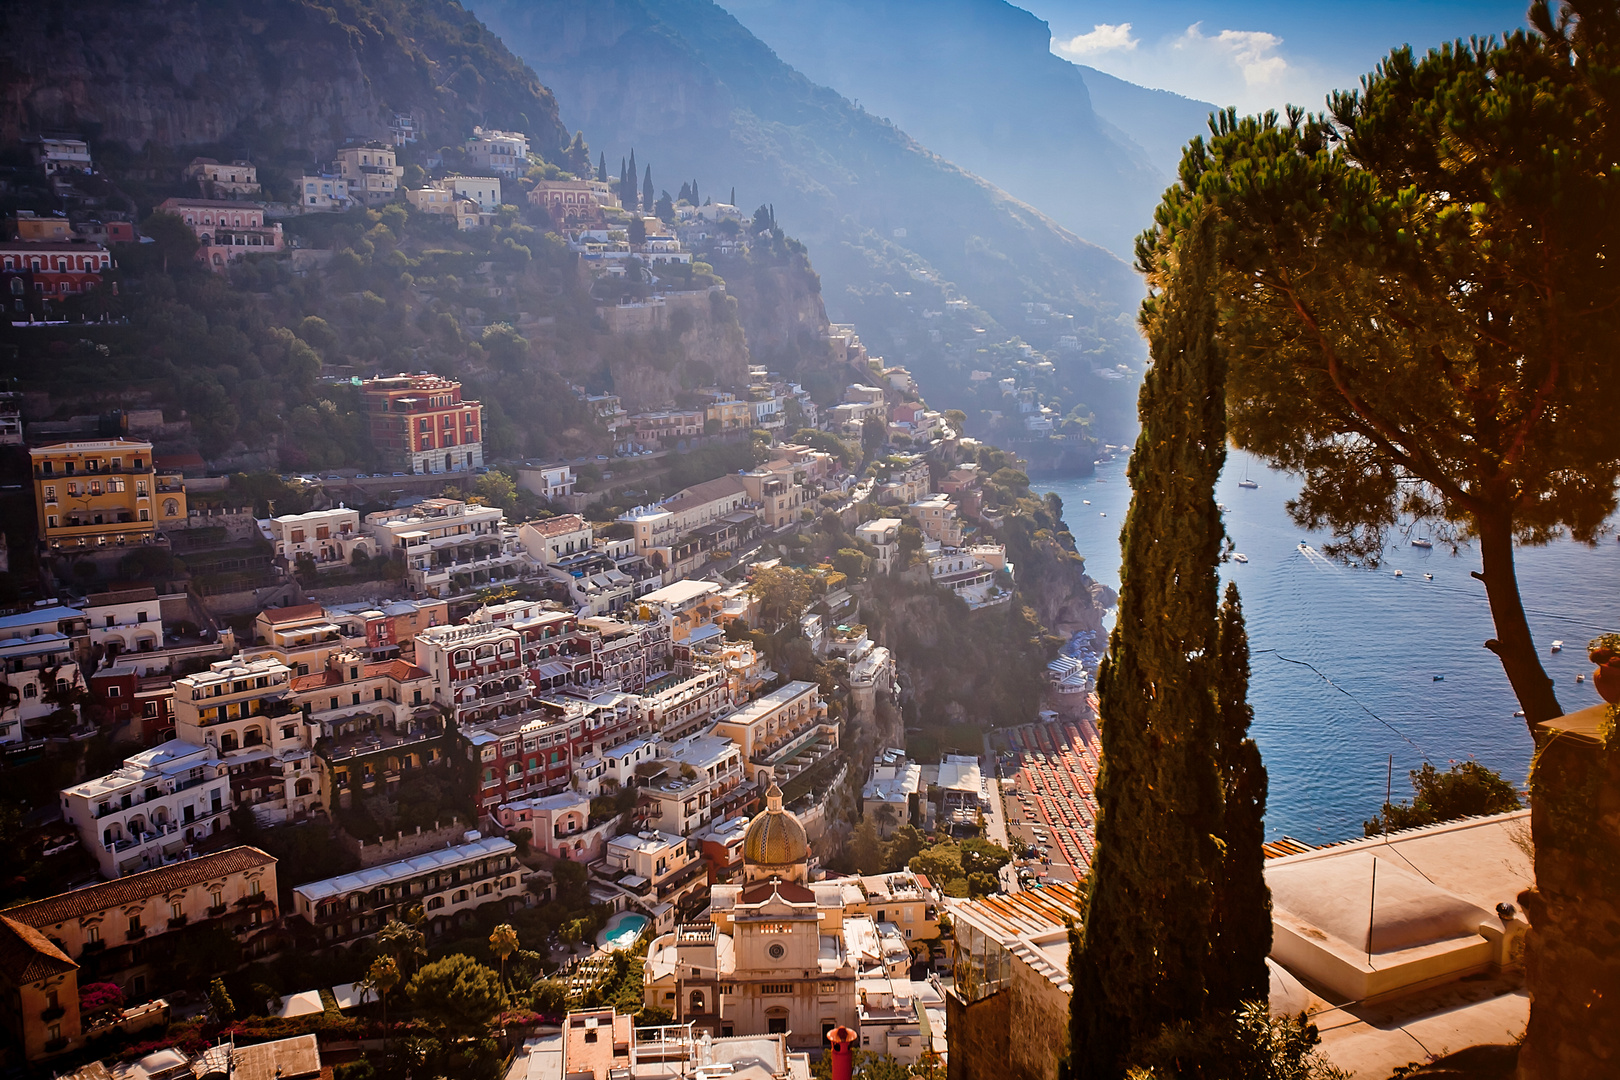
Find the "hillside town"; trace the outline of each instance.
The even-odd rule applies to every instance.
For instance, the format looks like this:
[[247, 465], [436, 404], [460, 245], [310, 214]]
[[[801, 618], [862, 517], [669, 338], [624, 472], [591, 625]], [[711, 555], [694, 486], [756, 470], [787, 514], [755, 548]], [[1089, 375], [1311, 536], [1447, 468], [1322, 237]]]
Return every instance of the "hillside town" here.
[[[1017, 339], [986, 350], [961, 373], [988, 426], [970, 438], [964, 412], [930, 406], [911, 370], [868, 351], [857, 325], [805, 319], [774, 353], [743, 339], [740, 293], [769, 308], [768, 273], [805, 256], [765, 204], [751, 214], [689, 182], [659, 193], [631, 150], [612, 177], [605, 155], [494, 126], [429, 132], [420, 113], [394, 112], [382, 132], [342, 139], [292, 174], [226, 153], [111, 175], [85, 131], [25, 138], [3, 185], [0, 293], [8, 333], [37, 336], [63, 364], [109, 356], [102, 339], [169, 287], [173, 259], [222, 307], [344, 286], [355, 324], [379, 339], [390, 322], [467, 347], [464, 367], [422, 359], [427, 346], [343, 353], [321, 317], [266, 330], [286, 367], [268, 367], [235, 331], [230, 379], [299, 382], [278, 430], [193, 383], [181, 399], [158, 377], [75, 412], [36, 387], [1, 388], [0, 778], [13, 790], [0, 815], [9, 870], [0, 918], [0, 1018], [15, 1074], [95, 1080], [373, 1080], [378, 1077], [810, 1080], [827, 1057], [835, 1075], [1059, 1080], [1077, 986], [1069, 958], [1097, 858], [1102, 739], [1098, 683], [1113, 592], [1088, 579], [1060, 498], [1030, 490], [1031, 469], [1090, 470], [1124, 449], [1099, 443], [1083, 406], [1051, 390], [1052, 361]], [[1271, 1015], [1312, 1017], [1328, 1059], [1378, 1080], [1416, 1057], [1405, 1039], [1474, 1041], [1523, 1030], [1527, 913], [1511, 901], [1534, 884], [1528, 818], [1513, 806], [1320, 847], [1287, 837], [1264, 844]], [[493, 389], [541, 355], [588, 339], [600, 352], [518, 400]], [[1076, 352], [1075, 316], [1030, 300], [1027, 320]], [[1369, 870], [1391, 912], [1347, 904]], [[358, 287], [385, 270], [416, 307]], [[925, 318], [971, 326], [965, 300]], [[1131, 373], [1112, 364], [1090, 373], [1110, 385]], [[956, 691], [968, 671], [984, 699]]]

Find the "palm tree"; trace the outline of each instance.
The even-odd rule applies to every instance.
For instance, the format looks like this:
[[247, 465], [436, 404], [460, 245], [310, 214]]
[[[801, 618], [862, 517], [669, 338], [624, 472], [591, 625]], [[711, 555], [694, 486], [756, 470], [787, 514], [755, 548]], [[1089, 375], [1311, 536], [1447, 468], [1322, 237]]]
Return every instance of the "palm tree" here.
[[384, 1054], [386, 1055], [388, 1030], [386, 1001], [388, 993], [399, 984], [401, 977], [398, 965], [392, 956], [384, 954], [376, 957], [367, 972], [366, 983], [377, 991], [382, 1007], [384, 1030]]
[[509, 924], [500, 924], [494, 928], [489, 938], [490, 948], [499, 960], [502, 985], [506, 987], [504, 968], [508, 957], [519, 948], [519, 940], [516, 930]]
[[[377, 934], [379, 944], [394, 959], [401, 970], [405, 968], [407, 959], [426, 956], [425, 935], [415, 924], [416, 920], [411, 918], [417, 909], [405, 912], [406, 921], [391, 918]], [[409, 965], [414, 970], [414, 962]]]

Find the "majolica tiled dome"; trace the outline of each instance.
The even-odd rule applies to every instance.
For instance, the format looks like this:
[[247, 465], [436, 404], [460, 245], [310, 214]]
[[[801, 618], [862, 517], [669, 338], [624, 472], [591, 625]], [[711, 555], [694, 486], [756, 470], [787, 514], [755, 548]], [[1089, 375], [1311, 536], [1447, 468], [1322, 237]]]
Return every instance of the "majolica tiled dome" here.
[[781, 789], [773, 782], [767, 792], [767, 809], [753, 819], [744, 835], [743, 856], [745, 863], [758, 867], [782, 867], [807, 862], [809, 851], [805, 830], [794, 814], [783, 809]]

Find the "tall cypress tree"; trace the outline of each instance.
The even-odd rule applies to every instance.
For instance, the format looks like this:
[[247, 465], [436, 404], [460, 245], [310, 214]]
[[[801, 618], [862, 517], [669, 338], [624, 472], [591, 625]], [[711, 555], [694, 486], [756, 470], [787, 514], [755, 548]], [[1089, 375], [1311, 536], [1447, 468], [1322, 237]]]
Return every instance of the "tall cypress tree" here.
[[730, 190], [730, 200], [728, 205], [735, 206], [736, 204], [735, 187], [733, 186]]
[[634, 150], [631, 148], [624, 185], [621, 189], [621, 201], [624, 208], [628, 211], [635, 212], [639, 206], [639, 197], [637, 180], [638, 174]]
[[1225, 459], [1224, 363], [1216, 344], [1216, 243], [1212, 221], [1205, 219], [1163, 264], [1147, 268], [1160, 292], [1143, 303], [1142, 322], [1153, 359], [1139, 396], [1140, 431], [1128, 472], [1134, 494], [1123, 531], [1120, 599], [1108, 657], [1099, 674], [1101, 762], [1098, 784], [1097, 846], [1079, 947], [1072, 963], [1071, 1048], [1066, 1074], [1090, 1080], [1113, 1080], [1123, 1075], [1131, 1053], [1169, 1023], [1201, 1017], [1208, 1005], [1207, 977], [1216, 882], [1221, 792], [1216, 763], [1217, 570], [1224, 533], [1213, 490]]
[[649, 163], [645, 168], [645, 178], [643, 184], [642, 204], [644, 212], [649, 215], [653, 213], [655, 204], [655, 196], [650, 167]]
[[597, 170], [597, 178], [599, 182], [607, 182], [607, 173], [605, 159], [605, 152], [599, 152], [599, 162]]
[[1219, 617], [1215, 697], [1218, 712], [1217, 757], [1222, 793], [1222, 857], [1217, 879], [1215, 917], [1209, 969], [1210, 1007], [1233, 1013], [1243, 1002], [1266, 1001], [1269, 991], [1269, 974], [1265, 961], [1272, 942], [1271, 901], [1263, 870], [1264, 817], [1269, 780], [1258, 747], [1248, 735], [1253, 712], [1246, 699], [1251, 662], [1242, 607], [1236, 584], [1228, 582]]

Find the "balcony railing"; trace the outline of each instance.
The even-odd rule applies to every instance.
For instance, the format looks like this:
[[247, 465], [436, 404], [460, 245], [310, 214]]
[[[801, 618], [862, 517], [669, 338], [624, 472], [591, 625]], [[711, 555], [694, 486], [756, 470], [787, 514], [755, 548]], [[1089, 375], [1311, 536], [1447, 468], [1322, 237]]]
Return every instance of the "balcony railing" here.
[[177, 929], [185, 926], [188, 921], [188, 916], [184, 914], [172, 917], [168, 921], [168, 927], [171, 929]]
[[145, 926], [137, 926], [129, 929], [126, 935], [127, 939], [133, 941], [143, 939], [147, 933]]
[[40, 1015], [41, 1020], [48, 1023], [58, 1019], [65, 1015], [65, 1009], [61, 1004], [43, 1009]]

